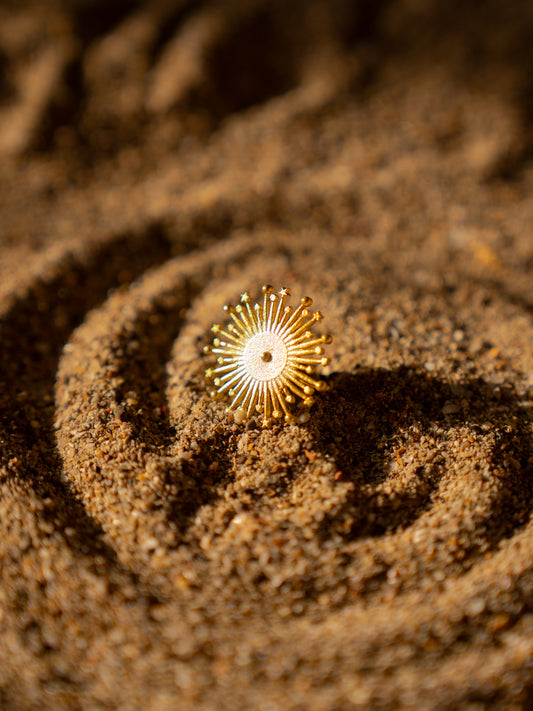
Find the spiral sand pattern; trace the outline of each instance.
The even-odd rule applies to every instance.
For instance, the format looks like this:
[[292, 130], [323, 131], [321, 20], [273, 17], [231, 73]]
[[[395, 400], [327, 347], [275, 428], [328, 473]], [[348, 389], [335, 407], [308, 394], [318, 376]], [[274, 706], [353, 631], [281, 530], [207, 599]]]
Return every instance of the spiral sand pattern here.
[[[294, 3], [254, 2], [113, 4], [113, 11], [76, 2], [0, 10], [1, 167], [0, 396], [0, 709], [250, 709], [277, 710], [530, 708], [533, 703], [533, 287], [532, 195], [529, 31], [533, 17], [526, 3], [510, 18], [501, 3], [489, 2], [483, 21], [458, 3]], [[318, 397], [307, 423], [263, 429], [255, 419], [240, 426], [206, 392], [202, 351], [223, 305], [267, 282], [312, 296], [334, 338], [325, 370], [328, 391]]]

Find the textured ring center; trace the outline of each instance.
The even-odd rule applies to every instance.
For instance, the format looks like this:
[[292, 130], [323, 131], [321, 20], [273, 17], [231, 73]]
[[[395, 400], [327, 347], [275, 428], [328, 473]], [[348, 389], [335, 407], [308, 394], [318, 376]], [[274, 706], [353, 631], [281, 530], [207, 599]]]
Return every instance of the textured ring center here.
[[244, 350], [243, 357], [243, 362], [247, 372], [252, 378], [261, 381], [269, 381], [274, 379], [284, 370], [287, 360], [287, 349], [283, 339], [279, 336], [271, 332], [261, 332], [250, 338]]

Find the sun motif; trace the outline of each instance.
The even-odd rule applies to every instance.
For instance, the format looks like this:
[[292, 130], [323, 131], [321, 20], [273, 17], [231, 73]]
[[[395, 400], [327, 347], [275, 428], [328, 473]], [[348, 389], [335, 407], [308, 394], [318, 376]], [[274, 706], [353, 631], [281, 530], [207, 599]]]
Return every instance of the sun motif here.
[[326, 390], [326, 383], [313, 377], [315, 366], [326, 366], [330, 361], [324, 354], [323, 345], [332, 342], [330, 334], [317, 335], [310, 328], [324, 317], [319, 311], [312, 314], [309, 309], [313, 300], [304, 296], [296, 308], [286, 304], [291, 291], [283, 287], [277, 295], [269, 284], [262, 287], [263, 301], [252, 305], [249, 292], [242, 293], [238, 306], [225, 305], [224, 309], [231, 320], [224, 328], [219, 324], [213, 325], [211, 329], [215, 336], [211, 345], [205, 347], [203, 352], [217, 356], [217, 365], [206, 370], [205, 375], [214, 385], [211, 396], [220, 396], [229, 401], [228, 409], [235, 411], [236, 422], [241, 422], [257, 413], [262, 413], [262, 426], [268, 426], [274, 420], [295, 421], [294, 404], [300, 400], [300, 406], [307, 408], [313, 405], [313, 392]]

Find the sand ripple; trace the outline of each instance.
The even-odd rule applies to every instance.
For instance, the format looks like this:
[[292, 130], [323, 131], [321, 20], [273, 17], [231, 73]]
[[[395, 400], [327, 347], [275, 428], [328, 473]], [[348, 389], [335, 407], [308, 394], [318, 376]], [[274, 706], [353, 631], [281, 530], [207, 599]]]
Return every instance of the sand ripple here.
[[[134, 12], [117, 2], [113, 16], [68, 2], [45, 18], [38, 7], [0, 12], [0, 67], [16, 68], [0, 77], [0, 173], [5, 230], [0, 291], [0, 633], [0, 707], [12, 709], [293, 709], [297, 710], [529, 708], [532, 704], [533, 498], [531, 219], [530, 77], [516, 47], [530, 47], [519, 24], [490, 4], [472, 72], [469, 29], [480, 22], [465, 9], [465, 30], [458, 31], [443, 8], [413, 9], [413, 3], [310, 3], [293, 37], [285, 5], [258, 1], [231, 4], [138, 3]], [[325, 376], [329, 386], [304, 424], [264, 429], [254, 420], [240, 426], [206, 393], [202, 348], [225, 303], [268, 282], [314, 298], [334, 339]], [[425, 40], [410, 41], [413, 25]]]

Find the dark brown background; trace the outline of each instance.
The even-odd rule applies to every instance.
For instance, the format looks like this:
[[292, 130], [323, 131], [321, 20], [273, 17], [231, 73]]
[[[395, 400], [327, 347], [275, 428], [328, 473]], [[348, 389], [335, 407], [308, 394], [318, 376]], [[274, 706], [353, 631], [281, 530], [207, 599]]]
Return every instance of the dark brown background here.
[[[530, 2], [442, 2], [434, 0], [140, 2], [4, 1], [0, 8], [0, 634], [0, 708], [10, 709], [263, 709], [530, 709], [533, 704], [532, 352], [533, 10]], [[263, 430], [255, 420], [239, 427], [206, 395], [201, 349], [224, 304], [268, 281], [314, 298], [334, 339], [324, 376], [330, 386], [305, 424]]]

